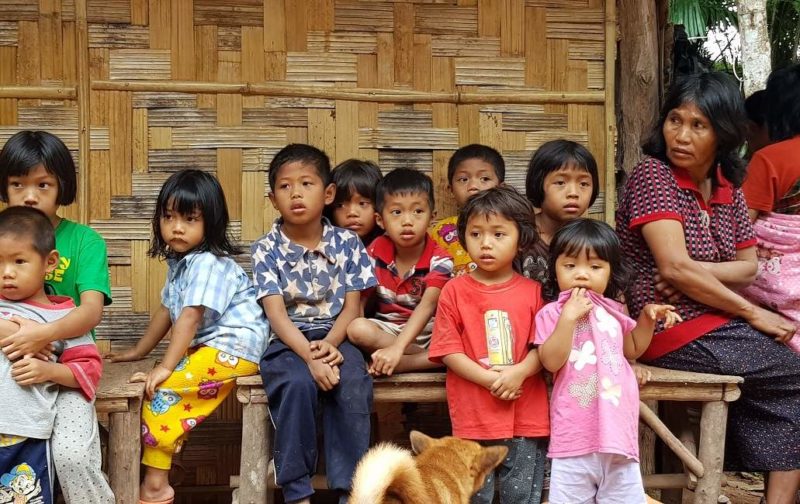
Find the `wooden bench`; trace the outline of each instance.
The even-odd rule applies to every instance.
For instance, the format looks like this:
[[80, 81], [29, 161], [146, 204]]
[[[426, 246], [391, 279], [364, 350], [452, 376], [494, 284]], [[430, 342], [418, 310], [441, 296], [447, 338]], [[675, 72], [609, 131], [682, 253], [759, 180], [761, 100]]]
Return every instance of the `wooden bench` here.
[[130, 383], [129, 378], [136, 372], [146, 372], [153, 368], [156, 359], [145, 359], [139, 361], [119, 363], [104, 362], [103, 374], [96, 395], [95, 408], [101, 421], [108, 430], [108, 443], [106, 461], [109, 483], [115, 495], [117, 504], [139, 504], [139, 484], [141, 449], [141, 411], [144, 383]]
[[[656, 433], [684, 464], [687, 473], [652, 475], [644, 479], [647, 488], [690, 488], [694, 490], [696, 504], [716, 504], [721, 485], [728, 402], [738, 399], [740, 392], [737, 385], [743, 381], [740, 377], [701, 374], [646, 367], [652, 374], [650, 381], [640, 391], [640, 400], [677, 401], [694, 401], [702, 403], [699, 448], [697, 455], [673, 435], [652, 410], [642, 402], [639, 417]], [[234, 489], [234, 502], [241, 504], [273, 504], [274, 470], [270, 459], [273, 428], [267, 412], [267, 400], [260, 376], [249, 376], [237, 380], [237, 398], [243, 405], [242, 448], [239, 476], [231, 476], [231, 485]], [[445, 373], [408, 373], [374, 380], [374, 402], [446, 402]], [[317, 474], [311, 481], [315, 488], [325, 488], [325, 478]]]

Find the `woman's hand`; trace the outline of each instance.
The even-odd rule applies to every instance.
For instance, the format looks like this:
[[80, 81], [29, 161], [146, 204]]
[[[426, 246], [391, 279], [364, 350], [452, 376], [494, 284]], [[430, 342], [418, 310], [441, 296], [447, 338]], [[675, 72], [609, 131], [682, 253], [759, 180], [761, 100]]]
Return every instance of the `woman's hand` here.
[[769, 336], [773, 337], [777, 341], [781, 343], [786, 343], [793, 337], [797, 330], [796, 326], [782, 316], [755, 305], [752, 314], [746, 318], [747, 322], [754, 328]]
[[678, 301], [683, 294], [676, 288], [667, 282], [658, 272], [654, 274], [655, 289], [660, 299], [670, 303], [674, 303]]

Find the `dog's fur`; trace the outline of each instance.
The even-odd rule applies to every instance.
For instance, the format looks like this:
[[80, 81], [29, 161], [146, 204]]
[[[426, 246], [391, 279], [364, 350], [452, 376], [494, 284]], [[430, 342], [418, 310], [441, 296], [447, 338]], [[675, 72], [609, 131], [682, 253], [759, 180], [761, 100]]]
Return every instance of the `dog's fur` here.
[[498, 466], [507, 455], [508, 449], [504, 446], [484, 447], [475, 442], [452, 437], [435, 439], [413, 430], [410, 435], [412, 447], [417, 457], [407, 450], [388, 443], [383, 443], [372, 448], [361, 460], [355, 472], [349, 504], [468, 504], [471, 497], [483, 486], [486, 476]]

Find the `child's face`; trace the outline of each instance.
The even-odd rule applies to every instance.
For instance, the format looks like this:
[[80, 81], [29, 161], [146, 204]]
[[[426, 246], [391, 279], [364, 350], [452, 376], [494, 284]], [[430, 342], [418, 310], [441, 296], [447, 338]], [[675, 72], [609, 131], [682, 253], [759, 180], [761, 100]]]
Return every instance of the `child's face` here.
[[372, 201], [356, 192], [353, 192], [350, 198], [335, 205], [333, 212], [334, 223], [338, 226], [346, 228], [356, 232], [362, 238], [369, 235], [375, 227], [375, 210]]
[[587, 288], [598, 294], [603, 294], [607, 288], [611, 273], [610, 264], [597, 256], [593, 249], [588, 251], [582, 251], [575, 257], [562, 254], [556, 259], [556, 275], [560, 292], [577, 287]]
[[172, 209], [172, 205], [169, 201], [167, 210], [161, 215], [159, 223], [161, 237], [171, 250], [179, 254], [184, 254], [192, 250], [204, 242], [204, 220], [202, 212], [197, 208], [190, 214], [182, 214]]
[[0, 273], [2, 280], [0, 287], [0, 293], [4, 298], [15, 301], [29, 300], [41, 301], [44, 296], [44, 279], [47, 273], [53, 271], [58, 263], [58, 255], [57, 251], [51, 251], [46, 257], [42, 257], [35, 249], [29, 238], [19, 236], [10, 235], [0, 237]]
[[49, 173], [43, 165], [39, 164], [30, 169], [26, 175], [8, 177], [8, 206], [29, 206], [40, 210], [52, 221], [57, 217], [56, 213], [59, 207], [58, 200], [58, 180], [55, 175]]
[[387, 195], [384, 199], [384, 206], [381, 214], [376, 215], [377, 222], [386, 232], [397, 248], [411, 248], [423, 243], [427, 235], [427, 230], [434, 215], [430, 207], [428, 195], [424, 193], [414, 193], [412, 194], [403, 194]]
[[488, 273], [508, 273], [513, 267], [513, 261], [518, 252], [519, 231], [515, 222], [499, 214], [488, 214], [486, 215], [475, 215], [469, 218], [467, 223], [465, 237], [467, 251], [479, 270]]
[[583, 168], [572, 165], [566, 165], [546, 175], [544, 179], [544, 197], [541, 209], [543, 214], [553, 220], [563, 223], [582, 216], [589, 208], [593, 187], [593, 182], [590, 173]]
[[299, 226], [320, 220], [325, 206], [332, 203], [335, 193], [335, 184], [324, 185], [322, 180], [314, 166], [300, 161], [295, 161], [281, 166], [276, 177], [274, 190], [268, 195], [273, 206], [281, 215], [285, 223]]
[[459, 163], [450, 182], [450, 188], [455, 198], [458, 208], [462, 207], [470, 197], [480, 191], [495, 187], [499, 184], [499, 180], [492, 165], [478, 158], [471, 158]]

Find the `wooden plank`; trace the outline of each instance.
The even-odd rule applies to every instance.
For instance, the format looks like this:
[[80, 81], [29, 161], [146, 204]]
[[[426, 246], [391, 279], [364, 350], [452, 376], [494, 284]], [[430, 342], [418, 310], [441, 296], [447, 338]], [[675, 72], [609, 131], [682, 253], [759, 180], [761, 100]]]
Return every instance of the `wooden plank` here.
[[171, 54], [170, 50], [150, 49], [117, 49], [110, 52], [109, 71], [109, 78], [113, 80], [167, 80], [171, 78]]
[[[186, 166], [192, 166], [197, 169], [210, 172], [216, 171], [216, 156], [213, 150], [200, 148], [196, 149], [175, 149], [149, 150], [148, 155], [150, 172], [160, 172], [171, 173]], [[134, 194], [141, 194], [136, 191], [136, 187], [141, 187], [141, 179], [134, 173], [133, 180]], [[166, 178], [157, 183], [159, 188]], [[155, 173], [150, 173], [149, 177], [154, 177]], [[146, 174], [141, 177], [147, 177]]]
[[362, 2], [358, 0], [337, 0], [334, 18], [334, 31], [339, 32], [382, 32], [391, 33], [394, 28], [393, 16], [394, 12], [393, 7], [390, 3], [376, 2]]
[[256, 126], [300, 127], [302, 128], [306, 127], [308, 118], [306, 110], [301, 108], [293, 108], [268, 106], [270, 107], [257, 109], [251, 108], [244, 108], [242, 112], [242, 124]]
[[[204, 125], [205, 126], [214, 126], [217, 122], [217, 111], [212, 109], [188, 108], [184, 107], [166, 107], [151, 109], [148, 115], [148, 126], [161, 128], [168, 127], [180, 127]], [[228, 97], [231, 95], [219, 95], [222, 97]]]
[[[59, 137], [71, 151], [78, 151], [79, 147], [79, 136], [78, 131], [73, 127], [69, 128], [55, 127], [50, 129], [50, 132]], [[91, 142], [94, 149], [101, 150], [109, 148], [109, 142], [108, 129], [103, 127], [97, 127], [92, 129], [91, 134]], [[22, 128], [19, 126], [0, 126], [0, 144], [4, 144], [10, 137]]]
[[102, 401], [119, 399], [124, 398], [141, 398], [144, 392], [144, 382], [136, 382], [132, 383], [128, 380], [132, 375], [138, 372], [147, 372], [152, 369], [155, 364], [155, 359], [148, 358], [136, 361], [115, 363], [107, 362], [103, 362], [103, 372], [97, 390], [97, 397], [98, 403]]
[[40, 0], [39, 3], [40, 14], [38, 23], [40, 47], [43, 55], [49, 55], [41, 59], [41, 75], [42, 79], [47, 80], [59, 81], [63, 79], [63, 62], [62, 58], [53, 56], [62, 54], [62, 33], [61, 2], [57, 0]]
[[351, 101], [337, 100], [335, 111], [335, 155], [332, 157], [332, 161], [337, 164], [347, 159], [357, 157], [358, 155], [358, 138], [359, 134], [358, 113], [359, 103]]
[[[266, 78], [266, 73], [264, 51], [264, 31], [260, 26], [256, 27], [242, 26], [242, 32], [241, 65], [240, 67], [241, 79], [247, 82], [263, 82]], [[249, 96], [243, 98], [242, 107], [263, 107], [265, 100], [263, 96]]]
[[309, 31], [307, 38], [307, 48], [308, 52], [326, 52], [356, 54], [375, 54], [377, 50], [377, 41], [376, 34], [372, 32], [347, 32], [341, 33], [335, 32], [313, 31]]
[[[147, 256], [147, 252], [149, 248], [149, 229], [148, 236], [143, 239], [133, 240], [128, 236], [122, 236], [120, 239], [131, 240], [131, 275], [132, 305], [134, 312], [145, 312], [149, 311], [149, 307], [147, 281], [149, 266], [149, 262]], [[107, 242], [111, 239], [109, 236], [104, 236]], [[102, 321], [107, 323], [107, 317]], [[94, 226], [96, 230], [96, 222]]]
[[330, 110], [316, 109], [308, 109], [308, 143], [317, 147], [325, 152], [330, 156], [336, 152], [336, 139], [335, 135], [336, 129], [334, 120], [335, 112]]
[[494, 148], [502, 152], [503, 148], [502, 140], [503, 120], [502, 114], [496, 113], [479, 113], [479, 121], [480, 143]]
[[307, 31], [305, 2], [289, 1], [285, 2], [286, 38], [286, 52], [302, 52], [306, 51], [306, 35]]
[[[440, 34], [461, 34], [469, 36], [478, 36], [478, 10], [473, 7], [464, 7], [435, 4], [418, 4], [415, 11], [415, 29], [417, 33]], [[496, 36], [496, 33], [489, 36]]]
[[[132, 128], [131, 93], [125, 92], [111, 92], [110, 97], [109, 134], [114, 140], [110, 145], [110, 157], [111, 195], [131, 195]], [[110, 198], [104, 201], [110, 202]]]
[[[286, 144], [286, 132], [284, 128], [239, 126], [219, 127], [196, 126], [198, 127], [175, 128], [171, 134], [171, 146], [175, 148], [248, 148], [281, 145]], [[153, 132], [151, 128], [151, 142], [153, 138]]]
[[130, 9], [131, 15], [131, 25], [136, 25], [147, 26], [149, 22], [149, 17], [148, 0], [131, 0], [131, 5]]
[[542, 144], [552, 140], [563, 138], [577, 142], [587, 146], [588, 142], [588, 136], [586, 132], [577, 132], [566, 130], [546, 130], [542, 131], [531, 131], [526, 133], [526, 149], [533, 151], [539, 148]]
[[414, 4], [406, 3], [395, 3], [394, 8], [394, 49], [395, 84], [410, 86], [413, 80], [414, 52], [414, 21], [415, 11]]
[[432, 57], [431, 36], [424, 34], [414, 35], [414, 53], [413, 76], [413, 87], [415, 90], [431, 92]]
[[409, 168], [432, 175], [435, 165], [433, 161], [431, 150], [397, 150], [383, 149], [379, 151], [378, 165], [383, 173], [387, 173], [392, 170], [399, 168]]
[[377, 38], [378, 45], [377, 52], [377, 59], [376, 76], [375, 81], [377, 86], [383, 88], [392, 88], [395, 82], [394, 71], [394, 43], [393, 34], [389, 33], [378, 33]]
[[539, 89], [546, 89], [548, 85], [548, 62], [546, 28], [546, 12], [544, 8], [526, 7], [525, 12], [526, 27], [525, 34], [525, 58], [526, 62], [525, 85]]
[[263, 9], [262, 0], [193, 0], [194, 7], [193, 12], [194, 25], [214, 25], [218, 26], [222, 25], [237, 26], [261, 26]]
[[287, 57], [286, 77], [287, 81], [320, 83], [325, 82], [357, 82], [357, 71], [356, 67], [357, 59], [355, 55], [349, 54], [317, 53], [306, 53], [288, 52]]
[[150, 38], [149, 29], [145, 26], [110, 24], [93, 24], [89, 25], [89, 47], [102, 47], [116, 49], [146, 49], [150, 47]]
[[285, 7], [284, 0], [263, 0], [264, 50], [268, 52], [286, 52], [286, 28]]
[[[222, 148], [217, 150], [217, 172], [216, 176], [225, 193], [226, 201], [231, 202], [239, 202], [242, 198], [242, 188], [241, 184], [242, 172], [241, 168], [242, 164], [242, 153], [241, 149], [226, 149]], [[229, 215], [231, 220], [239, 220], [241, 216], [240, 206], [236, 205], [228, 204]]]
[[431, 39], [432, 55], [436, 57], [461, 57], [484, 58], [495, 58], [500, 56], [500, 37], [472, 37], [453, 35], [432, 35]]
[[190, 80], [195, 78], [194, 32], [193, 23], [193, 2], [183, 1], [174, 1], [170, 4], [172, 9], [171, 38], [171, 75], [174, 80]]
[[480, 58], [464, 58], [455, 58], [455, 81], [457, 85], [496, 86], [525, 86], [525, 60], [521, 58], [503, 57], [488, 59]]
[[39, 13], [38, 8], [38, 2], [33, 0], [5, 0], [2, 9], [0, 9], [0, 21], [37, 21]]
[[17, 49], [19, 57], [17, 59], [16, 64], [17, 84], [39, 84], [41, 80], [41, 59], [40, 61], [41, 52], [38, 22], [20, 21], [18, 30], [18, 45]]
[[478, 12], [478, 34], [480, 38], [489, 37], [499, 40], [501, 34], [501, 3], [495, 0], [478, 0], [477, 8]]
[[96, 150], [90, 152], [90, 157], [88, 173], [88, 186], [87, 190], [92, 198], [92, 205], [87, 205], [89, 213], [87, 217], [91, 220], [108, 219], [111, 217], [111, 171], [109, 150]]
[[455, 129], [441, 129], [415, 130], [381, 128], [377, 129], [369, 128], [361, 128], [359, 138], [359, 148], [365, 148], [414, 150], [421, 149], [456, 149], [459, 144], [459, 131]]
[[[204, 81], [213, 82], [217, 81], [219, 63], [218, 56], [218, 30], [216, 26], [212, 25], [203, 25], [195, 28], [195, 72], [197, 80]], [[196, 100], [197, 106], [205, 109], [212, 110], [216, 108], [216, 96], [208, 94], [198, 94]]]
[[240, 207], [242, 240], [250, 242], [254, 241], [264, 234], [264, 208], [270, 204], [265, 200], [265, 172], [261, 171], [242, 172], [241, 187], [241, 202]]
[[525, 6], [520, 0], [503, 0], [501, 4], [501, 16], [500, 31], [501, 53], [504, 56], [523, 56], [525, 52]]
[[305, 0], [306, 12], [307, 30], [316, 30], [326, 32], [330, 32], [334, 30], [335, 26], [335, 0]]

